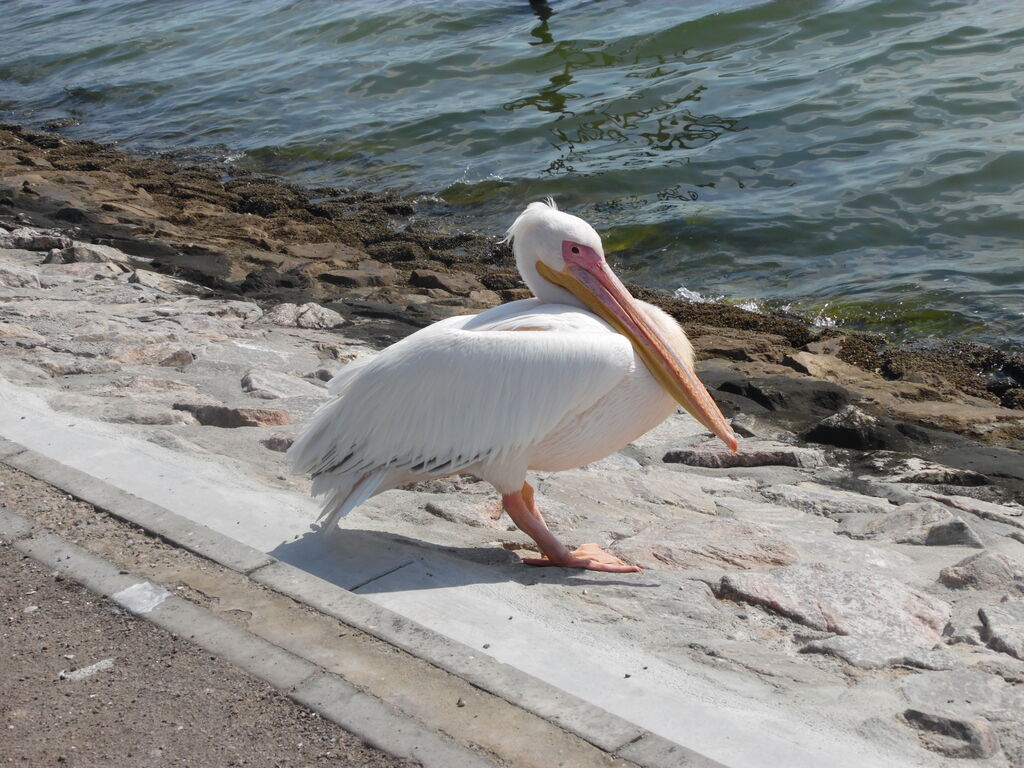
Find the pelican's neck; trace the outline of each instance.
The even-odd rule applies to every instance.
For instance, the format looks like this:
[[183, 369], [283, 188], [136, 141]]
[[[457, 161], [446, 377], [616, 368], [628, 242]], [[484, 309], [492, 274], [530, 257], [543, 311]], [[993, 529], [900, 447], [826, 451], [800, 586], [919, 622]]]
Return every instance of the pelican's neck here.
[[519, 249], [515, 249], [515, 255], [518, 270], [524, 282], [536, 298], [546, 304], [558, 304], [572, 306], [586, 309], [585, 305], [569, 291], [552, 283], [540, 275], [536, 267], [537, 260], [529, 253], [524, 253]]

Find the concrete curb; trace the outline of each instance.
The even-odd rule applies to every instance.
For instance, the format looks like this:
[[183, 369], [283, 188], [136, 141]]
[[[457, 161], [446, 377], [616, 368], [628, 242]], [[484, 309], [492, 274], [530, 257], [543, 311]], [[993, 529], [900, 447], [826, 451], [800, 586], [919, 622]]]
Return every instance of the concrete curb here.
[[0, 506], [0, 539], [8, 540], [19, 551], [166, 630], [187, 639], [287, 694], [292, 700], [316, 712], [375, 747], [397, 757], [413, 760], [428, 768], [495, 768], [495, 763], [454, 742], [337, 677], [323, 672], [319, 667], [221, 619], [191, 602], [172, 596], [160, 586], [122, 570], [54, 534], [44, 532], [28, 520]]
[[[628, 721], [511, 666], [507, 665], [357, 595], [264, 553], [9, 440], [0, 437], [0, 461], [63, 490], [121, 520], [137, 526], [195, 554], [248, 576], [254, 581], [392, 645], [548, 721], [611, 754], [646, 768], [720, 768], [724, 766], [682, 745], [660, 737]], [[358, 727], [339, 724], [358, 734]], [[34, 525], [20, 518], [22, 524]]]

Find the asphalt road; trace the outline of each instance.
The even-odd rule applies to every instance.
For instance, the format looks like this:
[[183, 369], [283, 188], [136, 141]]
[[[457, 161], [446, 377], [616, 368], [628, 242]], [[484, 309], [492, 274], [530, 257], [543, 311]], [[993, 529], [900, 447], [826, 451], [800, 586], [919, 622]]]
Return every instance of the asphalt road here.
[[0, 547], [0, 765], [39, 766], [102, 766], [106, 768], [184, 765], [192, 767], [352, 766], [386, 768], [410, 765], [366, 746], [344, 730], [297, 705], [266, 684], [82, 588], [56, 575], [4, 543]]

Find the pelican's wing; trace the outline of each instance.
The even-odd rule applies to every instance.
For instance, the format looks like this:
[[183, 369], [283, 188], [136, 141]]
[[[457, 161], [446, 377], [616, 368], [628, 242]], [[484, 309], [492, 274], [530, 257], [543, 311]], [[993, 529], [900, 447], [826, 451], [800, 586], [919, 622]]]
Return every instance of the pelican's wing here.
[[588, 325], [588, 313], [572, 310], [565, 313], [523, 312], [517, 320], [504, 313], [494, 325], [503, 330], [490, 330], [491, 323], [479, 323], [481, 316], [453, 318], [417, 332], [373, 357], [348, 379], [341, 395], [318, 410], [289, 452], [296, 472], [362, 478], [387, 469], [427, 474], [455, 472], [483, 460], [507, 457], [512, 460], [543, 439], [564, 418], [589, 409], [634, 369], [634, 356], [630, 341], [596, 319]]

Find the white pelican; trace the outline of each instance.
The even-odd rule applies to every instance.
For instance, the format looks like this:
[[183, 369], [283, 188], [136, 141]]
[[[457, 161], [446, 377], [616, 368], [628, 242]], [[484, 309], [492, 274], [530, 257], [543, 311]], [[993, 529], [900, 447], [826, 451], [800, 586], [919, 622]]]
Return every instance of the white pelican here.
[[522, 562], [620, 572], [640, 571], [590, 543], [572, 551], [552, 535], [534, 501], [533, 489], [526, 481], [528, 469], [550, 472], [575, 468], [610, 455], [665, 420], [679, 402], [702, 424], [737, 451], [737, 441], [723, 416], [693, 371], [693, 348], [679, 324], [662, 310], [633, 298], [607, 265], [598, 233], [582, 219], [557, 210], [552, 200], [530, 204], [508, 230], [520, 274], [536, 298], [507, 303], [478, 315], [452, 317], [422, 329], [373, 356], [350, 363], [328, 384], [332, 399], [318, 410], [288, 452], [295, 471], [313, 475], [312, 494], [323, 497], [324, 531], [333, 529], [338, 519], [370, 497], [406, 483], [466, 472], [490, 482], [501, 495], [503, 506], [515, 524], [535, 541], [543, 556]]

